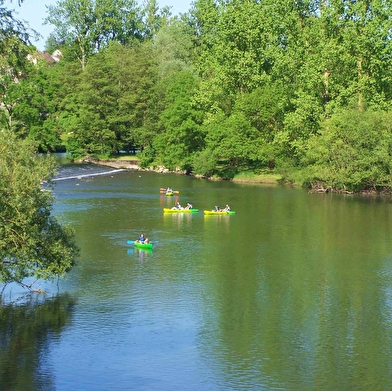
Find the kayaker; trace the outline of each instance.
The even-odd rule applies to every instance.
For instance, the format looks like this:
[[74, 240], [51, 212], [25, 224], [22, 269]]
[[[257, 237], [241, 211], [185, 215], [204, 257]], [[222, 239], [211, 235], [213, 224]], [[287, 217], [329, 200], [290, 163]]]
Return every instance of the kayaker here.
[[188, 201], [187, 204], [185, 208], [183, 208], [188, 210], [193, 208], [192, 203], [191, 205]]
[[170, 208], [173, 210], [180, 209], [185, 209], [180, 205], [181, 204], [177, 201], [174, 207]]
[[220, 211], [220, 207], [217, 205], [216, 204], [213, 211], [218, 212]]
[[148, 239], [146, 238], [145, 237], [144, 233], [141, 233], [137, 241], [140, 243], [148, 243]]
[[225, 207], [223, 210], [223, 211], [228, 212], [232, 209], [230, 207], [227, 203]]
[[169, 193], [173, 192], [172, 188], [168, 187], [166, 190], [167, 193]]

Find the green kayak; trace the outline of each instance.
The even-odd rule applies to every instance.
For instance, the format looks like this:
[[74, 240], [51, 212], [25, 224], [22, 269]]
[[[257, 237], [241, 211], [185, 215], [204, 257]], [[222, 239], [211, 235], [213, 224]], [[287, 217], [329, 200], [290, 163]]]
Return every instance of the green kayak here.
[[152, 249], [153, 245], [152, 243], [141, 243], [137, 241], [128, 240], [127, 243], [128, 244], [133, 245], [138, 248], [145, 249]]

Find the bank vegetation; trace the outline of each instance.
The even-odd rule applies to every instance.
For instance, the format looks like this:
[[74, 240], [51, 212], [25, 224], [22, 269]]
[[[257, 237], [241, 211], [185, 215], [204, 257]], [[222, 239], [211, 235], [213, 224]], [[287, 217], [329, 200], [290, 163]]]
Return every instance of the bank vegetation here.
[[298, 183], [315, 191], [370, 192], [388, 192], [392, 187], [392, 61], [392, 11], [389, 0], [365, 1], [282, 1], [196, 0], [187, 14], [174, 16], [167, 7], [159, 8], [156, 0], [149, 0], [140, 5], [133, 0], [87, 1], [63, 0], [48, 8], [47, 21], [55, 28], [47, 43], [47, 52], [61, 51], [61, 60], [53, 64], [39, 58], [33, 46], [16, 34], [1, 40], [0, 126], [9, 129], [19, 137], [33, 139], [42, 151], [65, 150], [74, 159], [85, 157], [107, 159], [120, 153], [135, 153], [142, 167], [162, 167], [211, 178], [250, 180], [264, 176], [283, 183]]

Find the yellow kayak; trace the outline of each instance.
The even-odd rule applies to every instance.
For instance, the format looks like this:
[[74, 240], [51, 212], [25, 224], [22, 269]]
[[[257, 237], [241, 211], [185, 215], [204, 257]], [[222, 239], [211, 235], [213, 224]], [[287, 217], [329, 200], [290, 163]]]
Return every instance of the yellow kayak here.
[[165, 208], [163, 209], [164, 213], [196, 213], [200, 211], [197, 209], [177, 209]]
[[235, 214], [235, 211], [216, 211], [208, 210], [204, 210], [204, 214], [207, 215], [231, 215]]

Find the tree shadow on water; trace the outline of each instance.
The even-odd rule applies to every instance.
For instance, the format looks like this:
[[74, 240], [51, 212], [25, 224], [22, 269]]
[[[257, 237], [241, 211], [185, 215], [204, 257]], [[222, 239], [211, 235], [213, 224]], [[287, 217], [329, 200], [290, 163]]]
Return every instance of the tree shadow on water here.
[[54, 377], [50, 369], [50, 363], [46, 360], [50, 353], [51, 342], [57, 339], [63, 330], [70, 322], [76, 301], [68, 294], [60, 294], [51, 299], [42, 300], [38, 297], [32, 296], [30, 301], [19, 305], [12, 304], [0, 305], [0, 390], [14, 391], [19, 390], [55, 390]]

